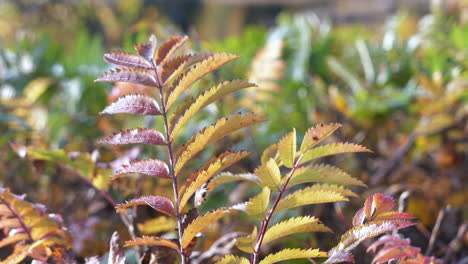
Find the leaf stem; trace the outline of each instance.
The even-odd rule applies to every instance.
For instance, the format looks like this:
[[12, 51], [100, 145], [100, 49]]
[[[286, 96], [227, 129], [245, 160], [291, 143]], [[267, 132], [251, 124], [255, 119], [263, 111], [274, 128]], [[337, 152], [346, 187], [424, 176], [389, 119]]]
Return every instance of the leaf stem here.
[[298, 158], [290, 172], [288, 176], [286, 181], [280, 190], [279, 194], [276, 198], [272, 207], [261, 223], [261, 225], [257, 242], [251, 257], [251, 264], [255, 264], [258, 262], [261, 248], [266, 231], [268, 227], [270, 221], [279, 203], [287, 189], [287, 186], [295, 172], [300, 165], [300, 162], [304, 154], [301, 154]]
[[[184, 231], [182, 222], [183, 222], [182, 216], [179, 212], [179, 196], [178, 189], [177, 176], [175, 172], [175, 162], [170, 134], [167, 115], [166, 103], [164, 99], [163, 86], [161, 82], [160, 73], [154, 61], [152, 63], [156, 76], [160, 98], [162, 114], [164, 122], [165, 135], [167, 143], [168, 154], [169, 158], [169, 164], [175, 204], [175, 212], [177, 220], [179, 243], [180, 247], [182, 244], [182, 239]], [[181, 262], [183, 264], [189, 264], [190, 262], [189, 256], [187, 256], [184, 248], [181, 248], [180, 248]]]

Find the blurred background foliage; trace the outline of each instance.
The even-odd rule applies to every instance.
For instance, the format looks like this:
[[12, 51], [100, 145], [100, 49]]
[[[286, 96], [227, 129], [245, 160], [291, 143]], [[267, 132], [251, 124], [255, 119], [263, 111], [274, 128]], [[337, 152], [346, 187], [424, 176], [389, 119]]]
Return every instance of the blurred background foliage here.
[[[147, 87], [117, 84], [113, 87], [94, 83], [94, 79], [110, 67], [101, 59], [104, 53], [114, 49], [132, 50], [134, 45], [154, 33], [161, 42], [176, 34], [189, 34], [193, 42], [186, 49], [235, 53], [242, 57], [198, 85], [202, 90], [210, 81], [247, 78], [260, 86], [226, 98], [222, 104], [211, 106], [185, 130], [186, 138], [223, 115], [249, 109], [264, 115], [269, 121], [219, 143], [224, 145], [239, 141], [242, 148], [259, 153], [294, 126], [301, 135], [313, 124], [339, 122], [345, 126], [337, 137], [362, 144], [373, 150], [374, 154], [334, 158], [326, 161], [340, 165], [370, 186], [362, 195], [362, 201], [336, 207], [333, 213], [314, 207], [314, 213], [337, 232], [346, 230], [336, 219], [336, 212], [343, 212], [349, 218], [368, 194], [380, 191], [396, 196], [407, 193], [407, 211], [419, 218], [415, 242], [424, 248], [439, 213], [444, 209], [453, 225], [445, 226], [437, 246], [440, 256], [467, 217], [468, 125], [468, 3], [462, 1], [436, 1], [421, 14], [408, 10], [393, 11], [377, 20], [341, 18], [339, 11], [326, 16], [300, 10], [300, 6], [275, 5], [226, 7], [216, 1], [154, 1], [132, 0], [110, 1], [45, 1], [18, 0], [0, 2], [0, 184], [11, 188], [15, 193], [26, 193], [31, 200], [46, 204], [53, 211], [62, 213], [74, 237], [74, 248], [79, 257], [105, 253], [109, 236], [113, 229], [126, 230], [104, 196], [109, 195], [119, 202], [137, 193], [166, 193], [171, 191], [153, 179], [122, 179], [110, 185], [107, 178], [109, 169], [138, 156], [165, 155], [149, 149], [97, 148], [96, 139], [124, 127], [162, 125], [150, 119], [100, 117], [99, 113], [107, 103], [128, 92], [152, 93]], [[227, 190], [216, 191], [207, 206], [218, 207], [220, 202], [238, 202], [253, 192], [242, 186], [229, 185]], [[251, 171], [259, 159], [257, 154], [230, 169], [239, 172]], [[159, 216], [151, 212], [138, 212], [142, 231], [150, 227], [143, 222]], [[312, 246], [330, 247], [330, 243], [320, 240], [320, 236], [308, 239]], [[164, 232], [173, 229], [173, 223], [168, 223], [165, 229], [142, 232]], [[223, 227], [215, 226], [212, 231], [216, 232]], [[195, 170], [202, 162], [192, 164]], [[125, 158], [114, 160], [123, 153]]]

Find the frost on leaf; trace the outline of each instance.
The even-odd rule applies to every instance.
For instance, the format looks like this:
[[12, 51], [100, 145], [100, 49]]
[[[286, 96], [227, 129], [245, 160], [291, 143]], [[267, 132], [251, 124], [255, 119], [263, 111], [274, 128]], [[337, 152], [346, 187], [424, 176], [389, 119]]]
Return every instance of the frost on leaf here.
[[115, 102], [106, 107], [100, 114], [114, 114], [125, 113], [129, 114], [150, 115], [157, 115], [161, 114], [159, 106], [157, 102], [152, 98], [147, 96], [135, 94], [137, 95], [128, 95], [121, 97]]
[[103, 144], [117, 145], [128, 144], [134, 144], [138, 143], [156, 145], [166, 145], [164, 137], [161, 132], [155, 129], [145, 128], [136, 128], [122, 131], [113, 135], [102, 139], [97, 142]]
[[128, 82], [140, 84], [148, 86], [157, 86], [157, 82], [155, 76], [150, 71], [138, 69], [129, 69], [126, 68], [113, 70], [105, 73], [94, 81], [99, 82]]
[[127, 165], [123, 165], [120, 169], [118, 169], [114, 172], [113, 179], [115, 179], [128, 174], [142, 174], [151, 176], [155, 176], [163, 178], [169, 178], [169, 169], [166, 163], [160, 160], [154, 159], [147, 159], [133, 162]]
[[129, 201], [123, 204], [121, 204], [116, 207], [117, 211], [117, 212], [121, 212], [126, 208], [137, 205], [147, 205], [151, 207], [156, 210], [166, 214], [170, 216], [175, 216], [174, 212], [174, 208], [173, 204], [171, 200], [163, 196], [144, 196], [142, 197], [136, 198]]

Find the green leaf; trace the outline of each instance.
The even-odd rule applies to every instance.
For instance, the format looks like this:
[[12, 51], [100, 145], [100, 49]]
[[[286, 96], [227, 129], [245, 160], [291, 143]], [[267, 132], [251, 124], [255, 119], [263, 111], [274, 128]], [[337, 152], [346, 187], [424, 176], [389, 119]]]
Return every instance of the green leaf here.
[[291, 168], [294, 166], [294, 161], [296, 153], [296, 130], [294, 129], [293, 131], [289, 133], [281, 139], [278, 143], [278, 150], [280, 158], [283, 163], [286, 167]]
[[321, 223], [317, 218], [309, 216], [305, 216], [303, 217], [299, 217], [291, 218], [285, 221], [280, 222], [268, 229], [265, 235], [263, 240], [263, 244], [266, 244], [274, 240], [293, 234], [297, 233], [310, 232], [331, 232], [331, 230]]
[[301, 163], [331, 155], [346, 153], [361, 152], [371, 152], [370, 150], [360, 145], [352, 143], [332, 143], [334, 144], [329, 144], [317, 147], [305, 152], [301, 160]]
[[251, 234], [247, 236], [243, 237], [240, 237], [236, 239], [236, 247], [242, 251], [246, 252], [247, 253], [253, 253], [254, 251], [255, 244], [257, 240], [258, 231], [256, 226], [254, 226], [254, 227]]
[[226, 215], [229, 214], [230, 211], [226, 209], [220, 209], [218, 210], [209, 212], [202, 216], [198, 217], [190, 223], [184, 231], [181, 243], [181, 248], [187, 248], [190, 244], [190, 242], [194, 239], [196, 235], [206, 229], [210, 225], [214, 224], [217, 220]]
[[263, 183], [271, 189], [274, 190], [278, 191], [280, 190], [280, 186], [281, 178], [280, 170], [275, 160], [270, 158], [267, 162], [263, 164], [255, 170], [255, 174], [262, 182]]
[[[303, 183], [316, 182], [329, 183], [345, 185], [357, 185], [366, 187], [366, 184], [359, 180], [350, 176], [349, 174], [342, 170], [336, 167], [330, 165], [321, 164], [314, 165], [298, 168], [289, 182], [287, 187], [291, 187]], [[286, 179], [283, 179], [283, 184]]]
[[343, 192], [336, 188], [336, 190], [331, 190], [333, 189], [322, 185], [316, 185], [299, 190], [287, 196], [279, 202], [277, 207], [275, 213], [288, 209], [296, 207], [301, 206], [312, 204], [316, 204], [333, 202], [342, 201], [348, 201]]
[[286, 260], [294, 259], [309, 258], [323, 257], [327, 257], [327, 253], [325, 252], [320, 251], [317, 249], [285, 249], [283, 250], [273, 254], [271, 254], [264, 258], [259, 264], [271, 264]]
[[312, 128], [308, 129], [304, 136], [301, 146], [301, 152], [303, 153], [309, 150], [314, 146], [329, 136], [339, 128], [341, 127], [341, 124], [336, 123], [332, 123], [330, 124], [319, 124]]
[[188, 161], [199, 152], [205, 148], [209, 144], [239, 129], [261, 122], [265, 121], [265, 119], [256, 116], [252, 113], [248, 113], [244, 115], [238, 114], [234, 115], [228, 118], [222, 118], [212, 125], [200, 131], [196, 135], [189, 139], [187, 143], [178, 150], [177, 159], [175, 166], [175, 173], [178, 174], [185, 164]]
[[215, 264], [248, 264], [250, 263], [248, 259], [245, 258], [232, 255], [226, 255], [221, 260], [216, 262]]
[[264, 220], [265, 216], [266, 216], [269, 204], [270, 195], [271, 191], [268, 187], [263, 187], [262, 192], [258, 195], [250, 199], [246, 207], [247, 213], [252, 217], [258, 220]]

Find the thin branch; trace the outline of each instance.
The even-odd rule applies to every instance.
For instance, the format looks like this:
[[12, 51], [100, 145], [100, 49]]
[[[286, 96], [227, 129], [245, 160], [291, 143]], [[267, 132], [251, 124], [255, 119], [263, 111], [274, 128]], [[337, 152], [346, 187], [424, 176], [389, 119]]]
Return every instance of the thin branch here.
[[253, 254], [252, 252], [251, 262], [252, 264], [256, 264], [258, 262], [260, 251], [266, 231], [267, 228], [276, 208], [287, 189], [287, 186], [295, 172], [300, 165], [300, 162], [303, 156], [303, 154], [301, 154], [298, 158], [290, 172], [286, 181], [282, 187], [272, 207], [265, 218], [261, 223], [260, 232], [259, 230], [259, 235]]
[[449, 208], [448, 206], [443, 208], [439, 211], [436, 222], [432, 231], [428, 246], [428, 247], [425, 253], [426, 256], [429, 256], [433, 249], [435, 244], [436, 240], [438, 234], [442, 223], [446, 213]]
[[[183, 222], [181, 214], [179, 212], [179, 196], [178, 189], [177, 176], [175, 172], [175, 162], [169, 128], [167, 114], [166, 103], [164, 99], [163, 86], [161, 82], [160, 71], [159, 73], [158, 68], [153, 59], [152, 63], [158, 85], [159, 92], [163, 118], [164, 122], [165, 135], [167, 142], [167, 147], [169, 159], [169, 164], [172, 183], [174, 199], [175, 203], [175, 210], [177, 221], [179, 241], [180, 248], [181, 247], [182, 243], [183, 231], [184, 233], [182, 221]], [[180, 249], [182, 264], [187, 264], [191, 262], [184, 248], [181, 248]]]

